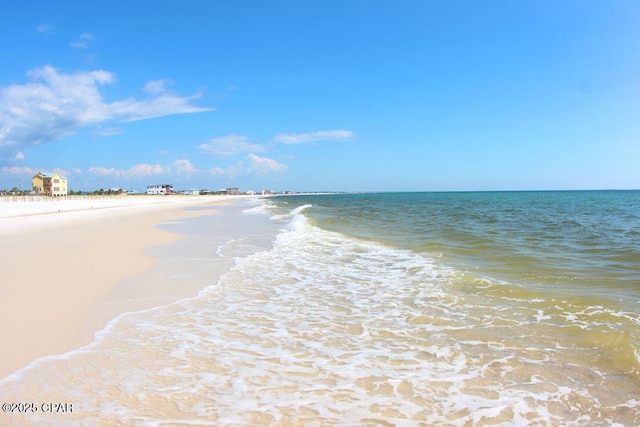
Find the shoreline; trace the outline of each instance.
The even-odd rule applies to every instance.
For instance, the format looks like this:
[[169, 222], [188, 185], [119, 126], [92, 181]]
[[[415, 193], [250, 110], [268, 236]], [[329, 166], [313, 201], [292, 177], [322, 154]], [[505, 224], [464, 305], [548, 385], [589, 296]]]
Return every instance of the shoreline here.
[[[159, 262], [152, 249], [165, 247], [181, 240], [184, 236], [176, 228], [166, 226], [191, 218], [216, 215], [216, 210], [247, 197], [239, 196], [210, 196], [186, 197], [174, 198], [144, 198], [109, 200], [96, 209], [96, 201], [53, 201], [54, 207], [63, 209], [46, 213], [24, 210], [16, 216], [4, 204], [0, 205], [0, 256], [5, 267], [0, 269], [0, 287], [3, 297], [0, 301], [0, 332], [3, 338], [3, 354], [0, 360], [0, 379], [17, 372], [42, 357], [62, 354], [91, 343], [96, 333], [116, 317], [125, 312], [149, 308], [159, 290], [149, 274]], [[164, 302], [169, 302], [177, 297], [188, 296], [189, 292], [179, 292], [171, 297], [165, 296]], [[144, 299], [136, 294], [147, 280]], [[143, 284], [132, 287], [130, 278]], [[129, 280], [128, 286], [121, 285]]]

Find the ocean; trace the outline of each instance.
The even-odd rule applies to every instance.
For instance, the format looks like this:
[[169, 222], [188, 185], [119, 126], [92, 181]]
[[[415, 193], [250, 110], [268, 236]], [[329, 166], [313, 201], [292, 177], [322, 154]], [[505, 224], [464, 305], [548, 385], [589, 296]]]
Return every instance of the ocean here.
[[[366, 425], [435, 426], [603, 426], [640, 424], [640, 191], [571, 191], [557, 192], [383, 193], [359, 194], [291, 195], [241, 201], [234, 212], [250, 225], [245, 234], [216, 245], [216, 256], [234, 259], [229, 271], [194, 297], [149, 310], [121, 315], [96, 336], [94, 344], [63, 355], [44, 358], [0, 382], [1, 401], [72, 402], [73, 413], [0, 414], [11, 425], [116, 425], [151, 426], [269, 425], [344, 426]], [[172, 225], [192, 239], [203, 239], [210, 216]]]

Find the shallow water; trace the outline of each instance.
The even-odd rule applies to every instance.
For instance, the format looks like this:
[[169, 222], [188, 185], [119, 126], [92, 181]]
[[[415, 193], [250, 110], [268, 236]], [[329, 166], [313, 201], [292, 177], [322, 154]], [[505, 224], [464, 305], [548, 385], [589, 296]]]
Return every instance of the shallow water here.
[[74, 404], [73, 414], [30, 414], [9, 418], [13, 422], [44, 422], [50, 425], [561, 425], [637, 425], [640, 421], [639, 378], [640, 293], [636, 260], [640, 249], [638, 229], [638, 192], [583, 192], [575, 193], [489, 193], [292, 196], [271, 199], [243, 214], [250, 218], [265, 218], [282, 229], [269, 245], [259, 232], [217, 246], [218, 255], [236, 257], [234, 268], [196, 297], [140, 313], [125, 315], [110, 324], [94, 344], [61, 357], [45, 359], [0, 384], [2, 400], [68, 401]]

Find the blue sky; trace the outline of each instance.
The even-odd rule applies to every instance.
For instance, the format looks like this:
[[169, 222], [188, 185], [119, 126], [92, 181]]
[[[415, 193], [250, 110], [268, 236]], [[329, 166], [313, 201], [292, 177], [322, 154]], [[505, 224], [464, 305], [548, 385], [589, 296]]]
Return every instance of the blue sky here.
[[171, 183], [177, 189], [239, 187], [243, 190], [421, 191], [640, 188], [640, 1], [425, 1], [421, 0], [231, 1], [24, 1], [5, 5], [0, 20], [0, 188], [27, 187], [37, 171], [58, 171], [68, 176], [72, 190], [107, 188], [144, 189], [147, 184]]

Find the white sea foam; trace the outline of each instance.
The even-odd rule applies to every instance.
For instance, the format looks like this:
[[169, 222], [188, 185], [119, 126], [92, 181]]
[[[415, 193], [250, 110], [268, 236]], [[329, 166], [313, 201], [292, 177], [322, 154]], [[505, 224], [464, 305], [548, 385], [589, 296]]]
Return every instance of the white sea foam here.
[[269, 214], [270, 209], [272, 209], [273, 205], [268, 199], [250, 198], [245, 201], [245, 205], [253, 206], [245, 209], [241, 212], [248, 214]]
[[[487, 299], [487, 294], [503, 292], [504, 283], [486, 281], [480, 289], [470, 286], [475, 279], [414, 252], [349, 238], [311, 226], [301, 212], [312, 207], [307, 204], [277, 218], [290, 220], [271, 247], [236, 260], [236, 265], [215, 284], [193, 298], [168, 306], [125, 316], [112, 323], [96, 344], [68, 357], [54, 359], [35, 368], [31, 375], [48, 386], [39, 390], [42, 399], [65, 396], [79, 411], [64, 422], [141, 425], [185, 424], [190, 425], [466, 425], [570, 425], [626, 423], [637, 421], [639, 401], [629, 399], [639, 383], [620, 384], [617, 397], [601, 389], [609, 374], [592, 370], [594, 353], [585, 346], [583, 354], [575, 354], [575, 348], [563, 349], [558, 341], [558, 319], [579, 330], [586, 317], [601, 316], [604, 329], [613, 314], [599, 309], [583, 309], [559, 302], [555, 310], [515, 295]], [[18, 389], [29, 381], [29, 372], [21, 380], [4, 383], [8, 390]], [[32, 419], [52, 422], [44, 416]], [[568, 309], [576, 316], [568, 320]]]
[[287, 213], [278, 214], [271, 216], [272, 220], [280, 221], [293, 219], [293, 223], [295, 226], [296, 221], [300, 221], [303, 217], [299, 216], [304, 210], [313, 207], [309, 204], [305, 204], [294, 209]]

